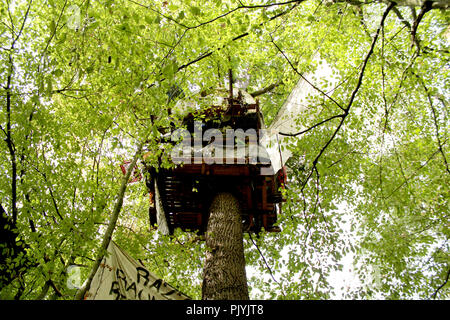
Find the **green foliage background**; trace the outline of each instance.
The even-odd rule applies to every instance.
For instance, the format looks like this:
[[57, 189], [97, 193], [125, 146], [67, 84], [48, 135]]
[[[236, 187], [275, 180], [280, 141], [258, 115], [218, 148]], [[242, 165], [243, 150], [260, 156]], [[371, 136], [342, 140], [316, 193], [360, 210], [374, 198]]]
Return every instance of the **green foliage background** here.
[[[411, 32], [423, 9], [397, 6], [390, 11], [381, 30], [379, 24], [387, 3], [357, 4], [347, 1], [188, 1], [107, 0], [91, 1], [39, 0], [29, 1], [2, 0], [0, 8], [0, 120], [2, 140], [0, 144], [0, 203], [12, 223], [0, 227], [14, 229], [16, 245], [23, 248], [18, 255], [2, 243], [0, 299], [73, 299], [76, 290], [67, 288], [67, 267], [79, 264], [84, 280], [89, 271], [115, 203], [121, 177], [119, 164], [133, 156], [138, 140], [151, 132], [146, 152], [158, 154], [157, 129], [168, 125], [168, 111], [176, 102], [167, 100], [167, 91], [176, 84], [190, 97], [197, 88], [206, 89], [224, 85], [229, 67], [239, 76], [249, 75], [249, 93], [276, 83], [276, 87], [259, 98], [268, 125], [302, 74], [316, 69], [314, 57], [318, 55], [332, 66], [339, 83], [330, 94], [335, 102], [322, 95], [312, 99], [308, 108], [298, 117], [299, 127], [308, 128], [324, 120], [331, 119], [292, 139], [288, 146], [294, 154], [289, 163], [289, 182], [280, 222], [281, 234], [262, 233], [259, 237], [244, 235], [251, 298], [280, 299], [323, 299], [335, 297], [339, 290], [329, 282], [343, 269], [342, 258], [347, 255], [354, 257], [354, 275], [360, 280], [337, 297], [371, 299], [448, 298], [449, 254], [449, 169], [448, 164], [449, 36], [449, 11], [435, 9], [425, 12], [413, 37]], [[195, 234], [178, 231], [170, 238], [148, 228], [148, 197], [143, 182], [129, 185], [113, 240], [158, 275], [193, 298], [201, 298], [201, 277], [205, 247]], [[377, 29], [380, 33], [363, 74], [362, 67]], [[357, 93], [344, 118], [329, 119], [342, 113], [356, 87]], [[324, 87], [329, 79], [311, 79], [317, 87]], [[358, 75], [364, 76], [358, 89]]]

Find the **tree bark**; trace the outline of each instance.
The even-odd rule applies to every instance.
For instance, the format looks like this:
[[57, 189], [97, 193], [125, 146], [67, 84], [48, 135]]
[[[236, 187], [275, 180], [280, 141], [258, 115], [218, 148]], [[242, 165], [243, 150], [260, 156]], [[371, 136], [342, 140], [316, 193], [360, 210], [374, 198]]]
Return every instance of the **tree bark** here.
[[[450, 5], [448, 0], [398, 0], [394, 1], [386, 0], [374, 0], [377, 2], [389, 4], [392, 2], [395, 2], [397, 6], [421, 7], [429, 3], [432, 9], [449, 9]], [[371, 3], [375, 1], [369, 0], [334, 0], [334, 2], [345, 2], [354, 5], [363, 5]]]
[[218, 193], [214, 199], [210, 208], [210, 215], [207, 227], [206, 238], [206, 244], [207, 250], [203, 273], [202, 300], [248, 300], [249, 298], [245, 267], [245, 261], [243, 245], [243, 231], [240, 207], [237, 199], [229, 193]]

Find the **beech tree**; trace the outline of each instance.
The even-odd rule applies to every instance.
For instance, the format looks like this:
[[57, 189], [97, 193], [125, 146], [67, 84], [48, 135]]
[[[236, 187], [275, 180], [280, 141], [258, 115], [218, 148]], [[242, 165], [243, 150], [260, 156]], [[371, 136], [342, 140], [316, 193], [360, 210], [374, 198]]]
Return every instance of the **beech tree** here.
[[[223, 86], [229, 69], [246, 81], [247, 91], [259, 98], [266, 124], [270, 123], [299, 79], [307, 80], [319, 94], [309, 97], [308, 105], [297, 118], [298, 130], [279, 133], [290, 141], [284, 146], [294, 154], [287, 163], [289, 180], [279, 224], [281, 233], [243, 234], [247, 281], [250, 298], [289, 299], [361, 298], [366, 299], [448, 298], [449, 254], [448, 73], [449, 22], [448, 1], [401, 0], [397, 1], [310, 0], [298, 1], [251, 0], [238, 1], [60, 0], [2, 0], [0, 7], [0, 165], [3, 177], [0, 181], [1, 242], [0, 299], [74, 299], [77, 290], [67, 285], [69, 265], [81, 269], [81, 282], [88, 278], [109, 237], [162, 278], [193, 298], [202, 298], [203, 264], [213, 252], [196, 234], [178, 230], [171, 236], [164, 236], [148, 226], [148, 198], [144, 183], [124, 184], [119, 165], [134, 156], [144, 140], [137, 162], [141, 166], [143, 152], [154, 154], [153, 166], [170, 167], [156, 142], [160, 128], [168, 127], [168, 111], [177, 102], [166, 95], [175, 85], [192, 98], [202, 89]], [[358, 281], [340, 291], [332, 281], [347, 268], [343, 261], [352, 260], [352, 274]], [[333, 79], [309, 79], [304, 76], [318, 67], [317, 55], [333, 68]], [[323, 91], [331, 82], [333, 89]]]
[[249, 296], [248, 292], [245, 265], [245, 261], [243, 243], [243, 233], [242, 220], [239, 202], [231, 193], [219, 193], [213, 200], [211, 205], [206, 236], [206, 247], [207, 249], [203, 273], [202, 299], [213, 300], [248, 300]]

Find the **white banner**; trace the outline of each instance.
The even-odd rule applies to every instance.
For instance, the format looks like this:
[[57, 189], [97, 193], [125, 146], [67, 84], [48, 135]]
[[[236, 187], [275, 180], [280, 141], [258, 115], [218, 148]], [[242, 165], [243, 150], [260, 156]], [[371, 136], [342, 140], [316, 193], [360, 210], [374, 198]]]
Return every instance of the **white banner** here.
[[137, 262], [112, 241], [111, 241], [108, 248], [108, 253], [104, 258], [92, 281], [90, 289], [84, 298], [87, 300], [186, 300], [190, 298], [177, 290], [147, 270], [142, 264]]

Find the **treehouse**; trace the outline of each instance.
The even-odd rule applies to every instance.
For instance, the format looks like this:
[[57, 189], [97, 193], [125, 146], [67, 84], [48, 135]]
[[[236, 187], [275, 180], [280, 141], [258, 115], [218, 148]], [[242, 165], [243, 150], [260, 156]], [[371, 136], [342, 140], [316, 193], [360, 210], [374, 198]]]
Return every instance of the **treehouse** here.
[[[160, 145], [175, 167], [170, 169], [147, 166], [146, 183], [150, 193], [150, 221], [152, 225], [157, 224], [159, 228], [166, 223], [167, 232], [171, 234], [177, 228], [204, 233], [207, 227], [209, 207], [215, 195], [220, 192], [231, 192], [240, 202], [244, 231], [257, 233], [263, 229], [267, 232], [279, 232], [280, 228], [276, 224], [278, 215], [281, 211], [282, 196], [281, 191], [284, 186], [286, 175], [276, 141], [270, 141], [269, 136], [264, 129], [263, 117], [259, 107], [259, 102], [243, 90], [231, 89], [221, 91], [216, 89], [211, 95], [203, 94], [197, 102], [180, 100], [171, 112], [173, 114], [182, 114], [181, 123], [172, 126], [177, 130], [162, 131]], [[203, 108], [194, 107], [199, 101], [203, 103]], [[150, 152], [144, 155], [144, 159], [152, 156]]]

